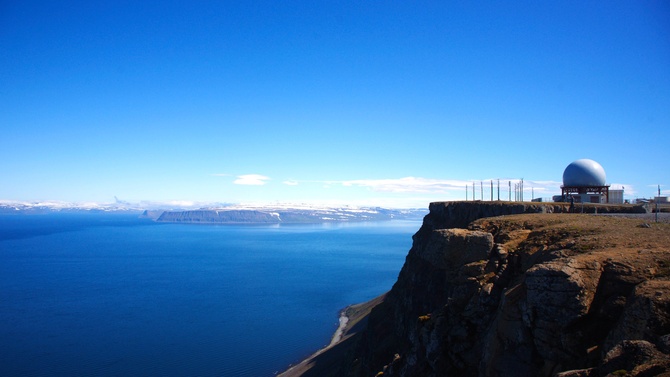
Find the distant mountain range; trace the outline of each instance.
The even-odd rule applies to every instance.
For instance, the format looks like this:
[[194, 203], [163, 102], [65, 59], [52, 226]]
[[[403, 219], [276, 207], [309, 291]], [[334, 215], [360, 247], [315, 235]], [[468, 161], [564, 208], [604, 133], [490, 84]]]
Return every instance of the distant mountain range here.
[[87, 212], [134, 212], [141, 216], [158, 222], [181, 223], [259, 223], [263, 224], [345, 222], [394, 220], [420, 220], [428, 213], [428, 209], [396, 209], [377, 207], [334, 207], [299, 204], [255, 205], [248, 205], [216, 203], [200, 207], [178, 203], [164, 203], [144, 202], [136, 204], [118, 201], [108, 204], [92, 203], [76, 203], [49, 201], [36, 202], [0, 201], [0, 214], [15, 213]]
[[31, 213], [35, 214], [39, 213], [62, 212], [140, 212], [144, 210], [141, 205], [137, 204], [123, 203], [108, 203], [86, 202], [77, 203], [54, 201], [27, 202], [23, 201], [0, 201], [0, 214], [13, 213]]

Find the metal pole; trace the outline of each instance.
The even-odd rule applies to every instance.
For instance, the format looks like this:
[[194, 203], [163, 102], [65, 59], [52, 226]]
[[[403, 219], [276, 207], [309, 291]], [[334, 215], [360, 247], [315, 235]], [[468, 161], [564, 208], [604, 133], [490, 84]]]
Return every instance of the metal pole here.
[[511, 181], [508, 181], [508, 201], [511, 201]]
[[519, 201], [520, 199], [520, 181], [519, 183], [515, 184], [515, 201]]
[[497, 200], [500, 201], [500, 181], [501, 180], [497, 179]]
[[659, 209], [658, 204], [661, 194], [660, 185], [658, 185], [658, 195], [655, 201], [656, 212], [655, 215], [655, 222], [658, 222], [658, 215]]

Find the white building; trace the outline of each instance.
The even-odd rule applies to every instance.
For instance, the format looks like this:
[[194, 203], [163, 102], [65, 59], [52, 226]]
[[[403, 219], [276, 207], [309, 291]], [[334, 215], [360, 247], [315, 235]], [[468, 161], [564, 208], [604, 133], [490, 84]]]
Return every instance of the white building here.
[[609, 192], [609, 203], [616, 204], [623, 204], [624, 202], [624, 191], [623, 189], [619, 190], [614, 190], [610, 189]]

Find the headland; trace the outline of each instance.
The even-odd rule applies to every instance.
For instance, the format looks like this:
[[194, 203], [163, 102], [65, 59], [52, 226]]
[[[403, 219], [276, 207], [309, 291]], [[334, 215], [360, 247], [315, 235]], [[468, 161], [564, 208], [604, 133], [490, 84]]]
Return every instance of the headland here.
[[[397, 281], [388, 293], [370, 302], [347, 309], [348, 323], [341, 331], [342, 338], [286, 372], [281, 376], [434, 376], [453, 375], [476, 376], [599, 376], [614, 373], [632, 376], [662, 375], [670, 370], [670, 223], [657, 222], [634, 206], [584, 206], [585, 213], [570, 213], [563, 203], [440, 202], [432, 203], [420, 229], [413, 237], [413, 243]], [[625, 215], [593, 216], [600, 213], [624, 213]]]

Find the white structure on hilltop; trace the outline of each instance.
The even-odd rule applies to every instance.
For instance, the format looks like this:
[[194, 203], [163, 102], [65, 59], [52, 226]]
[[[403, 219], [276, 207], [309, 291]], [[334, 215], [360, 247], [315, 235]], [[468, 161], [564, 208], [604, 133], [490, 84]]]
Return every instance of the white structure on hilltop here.
[[563, 200], [570, 200], [567, 198], [573, 198], [575, 202], [588, 203], [609, 203], [609, 185], [606, 185], [606, 176], [605, 171], [599, 163], [593, 160], [587, 159], [579, 159], [568, 165], [564, 171], [563, 176], [563, 184], [561, 187]]
[[608, 195], [609, 200], [608, 203], [615, 204], [623, 204], [624, 202], [624, 189], [618, 190], [609, 189], [609, 197]]

